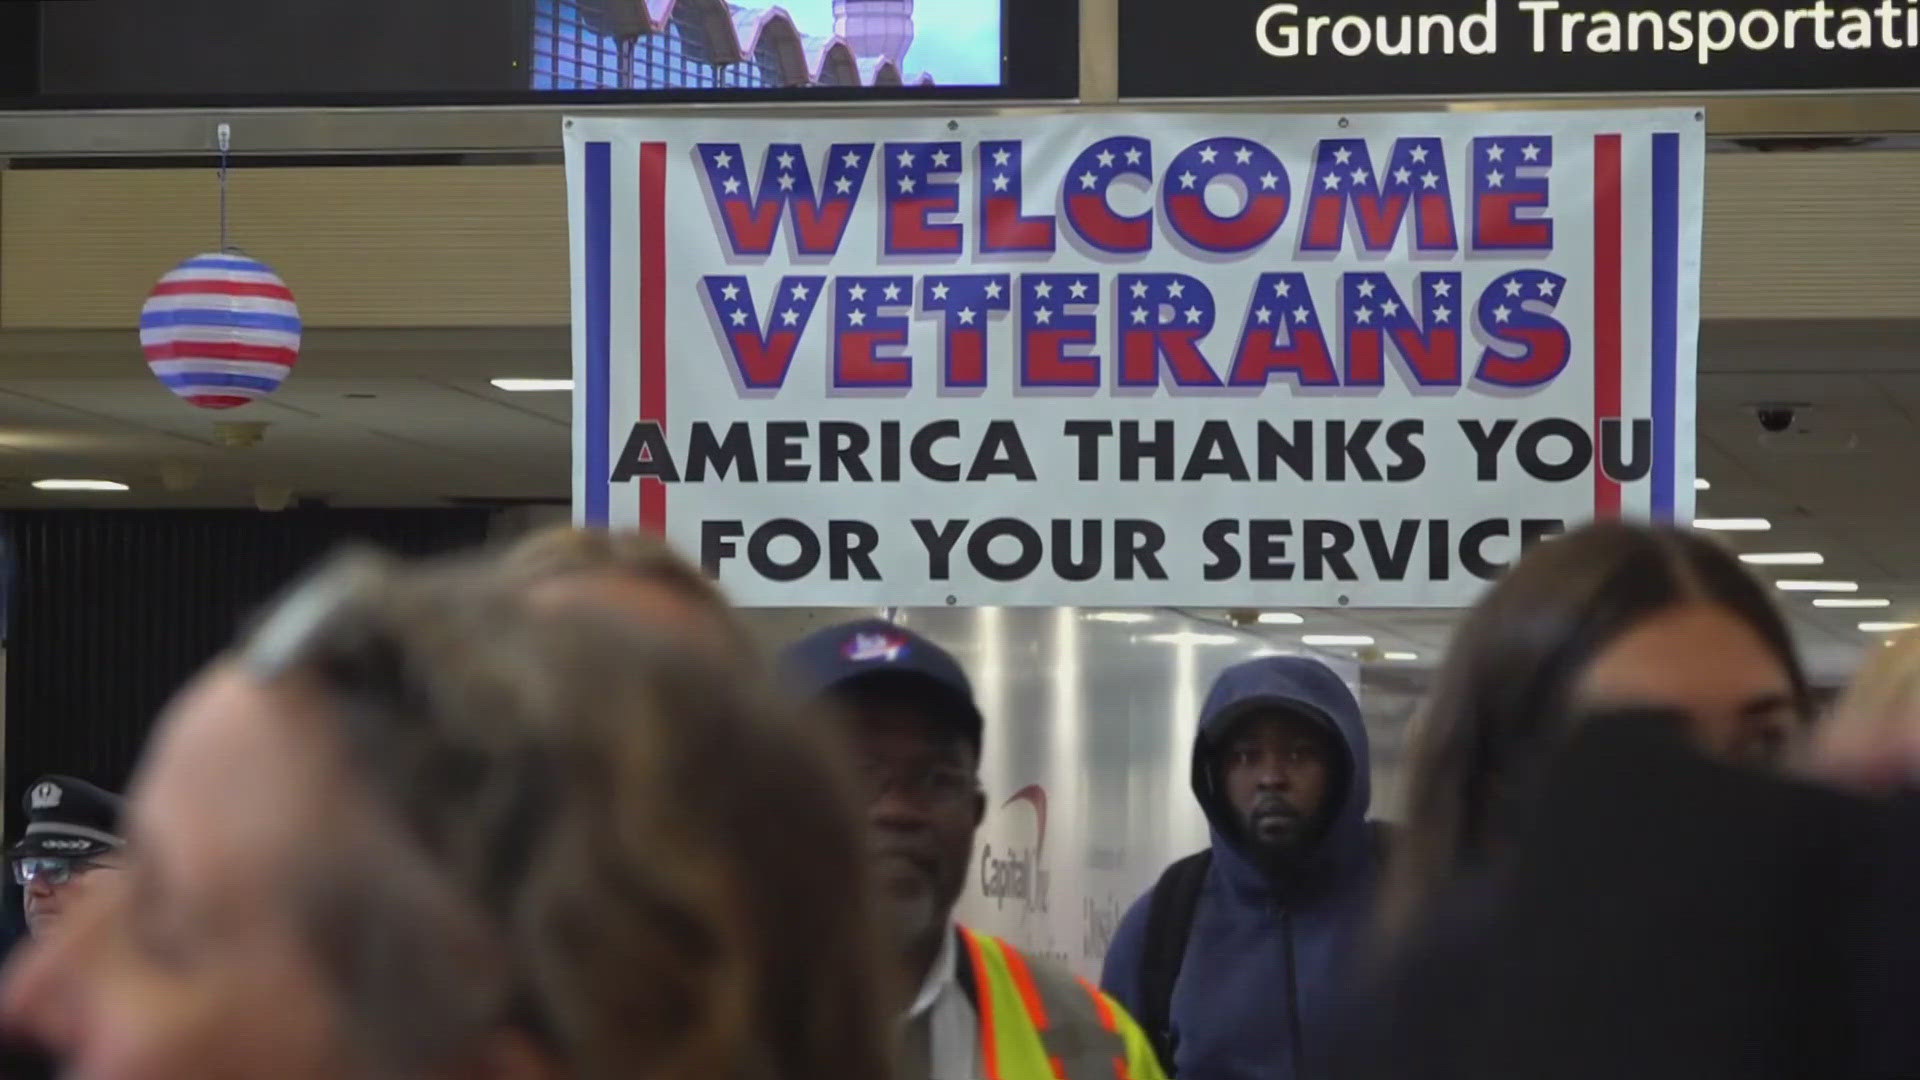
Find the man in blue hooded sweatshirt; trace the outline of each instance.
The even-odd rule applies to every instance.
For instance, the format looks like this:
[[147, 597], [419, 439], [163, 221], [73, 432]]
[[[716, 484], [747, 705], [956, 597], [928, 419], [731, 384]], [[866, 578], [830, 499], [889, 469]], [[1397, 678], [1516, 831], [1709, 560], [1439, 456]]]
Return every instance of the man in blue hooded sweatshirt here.
[[1191, 784], [1211, 826], [1211, 849], [1178, 862], [1123, 917], [1106, 958], [1101, 987], [1134, 1014], [1159, 1049], [1167, 1074], [1179, 1080], [1324, 1080], [1344, 1014], [1343, 988], [1351, 979], [1368, 922], [1377, 874], [1376, 844], [1366, 818], [1370, 796], [1368, 744], [1358, 704], [1342, 680], [1322, 663], [1301, 657], [1271, 657], [1240, 663], [1219, 675], [1206, 701], [1193, 751]]

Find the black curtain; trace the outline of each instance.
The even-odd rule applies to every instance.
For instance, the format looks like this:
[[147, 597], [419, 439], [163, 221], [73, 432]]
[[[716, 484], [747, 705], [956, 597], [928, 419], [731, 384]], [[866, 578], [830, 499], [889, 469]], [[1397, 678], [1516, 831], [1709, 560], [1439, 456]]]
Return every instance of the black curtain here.
[[15, 560], [5, 682], [5, 796], [8, 821], [17, 833], [21, 792], [35, 777], [52, 771], [79, 776], [122, 791], [156, 713], [192, 673], [227, 644], [243, 621], [319, 557], [347, 541], [366, 541], [402, 555], [428, 554], [478, 544], [486, 539], [491, 510], [461, 508], [384, 510], [309, 509], [270, 513], [236, 510], [65, 510], [5, 512], [0, 521]]

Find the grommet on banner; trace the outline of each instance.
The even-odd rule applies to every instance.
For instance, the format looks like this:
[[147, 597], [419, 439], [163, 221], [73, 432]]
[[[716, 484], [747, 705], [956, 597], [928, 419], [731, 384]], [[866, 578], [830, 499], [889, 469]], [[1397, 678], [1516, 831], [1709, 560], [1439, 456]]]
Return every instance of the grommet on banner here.
[[951, 132], [959, 131], [959, 121], [950, 119], [947, 124], [947, 130]]
[[1350, 121], [1347, 117], [1343, 116], [1338, 119], [1337, 124], [1340, 129], [1347, 129], [1350, 125]]

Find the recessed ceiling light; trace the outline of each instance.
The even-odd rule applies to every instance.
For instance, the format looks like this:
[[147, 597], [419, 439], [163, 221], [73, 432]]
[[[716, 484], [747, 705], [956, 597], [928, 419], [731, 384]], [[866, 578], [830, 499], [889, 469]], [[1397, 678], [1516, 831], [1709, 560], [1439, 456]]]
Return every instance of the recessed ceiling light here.
[[1844, 581], [1797, 580], [1779, 580], [1774, 583], [1779, 590], [1793, 592], [1813, 592], [1850, 593], [1858, 591], [1859, 586], [1856, 582]]
[[1706, 479], [1697, 477], [1694, 481], [1694, 489], [1697, 491], [1705, 491], [1711, 489], [1711, 483]]
[[490, 381], [492, 386], [504, 391], [515, 392], [549, 392], [572, 391], [574, 382], [570, 379], [534, 378], [497, 378]]
[[1818, 552], [1774, 552], [1770, 553], [1746, 553], [1739, 556], [1740, 561], [1751, 565], [1768, 566], [1815, 566], [1824, 564], [1824, 557]]
[[1373, 637], [1365, 635], [1304, 635], [1301, 640], [1305, 645], [1320, 647], [1362, 647], [1374, 645], [1375, 641]]
[[1824, 597], [1813, 599], [1812, 605], [1818, 608], [1841, 609], [1876, 609], [1890, 607], [1891, 600], [1884, 598], [1854, 598]]
[[1086, 618], [1093, 621], [1127, 624], [1135, 624], [1150, 621], [1153, 617], [1147, 613], [1126, 611], [1101, 611], [1088, 614]]
[[1858, 625], [1860, 631], [1870, 633], [1896, 633], [1913, 629], [1920, 625], [1913, 622], [1863, 622]]
[[1258, 617], [1258, 623], [1269, 625], [1299, 625], [1304, 623], [1304, 618], [1294, 612], [1262, 612]]
[[1767, 519], [1757, 518], [1702, 518], [1693, 520], [1693, 528], [1710, 531], [1767, 531], [1771, 529], [1771, 523]]
[[129, 490], [128, 485], [115, 481], [99, 479], [43, 479], [32, 482], [32, 487], [44, 491], [67, 492], [120, 492]]
[[1418, 660], [1418, 654], [1413, 652], [1395, 651], [1389, 651], [1382, 654], [1383, 658], [1388, 661], [1401, 662], [1409, 662]]
[[1229, 645], [1238, 643], [1241, 639], [1233, 635], [1225, 634], [1212, 634], [1187, 631], [1149, 635], [1144, 639], [1152, 643], [1179, 645]]

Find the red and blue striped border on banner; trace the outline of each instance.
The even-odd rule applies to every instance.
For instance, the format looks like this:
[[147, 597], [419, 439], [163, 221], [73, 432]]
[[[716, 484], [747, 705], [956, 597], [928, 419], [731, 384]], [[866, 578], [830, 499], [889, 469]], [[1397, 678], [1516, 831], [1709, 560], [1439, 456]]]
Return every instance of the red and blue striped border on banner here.
[[591, 526], [607, 525], [610, 487], [609, 452], [611, 343], [611, 145], [603, 141], [585, 144], [582, 204], [584, 212], [585, 359], [581, 392], [585, 394], [584, 471], [584, 521]]
[[[639, 196], [640, 266], [640, 346], [638, 415], [641, 421], [657, 423], [664, 430], [667, 417], [667, 269], [666, 212], [667, 144], [655, 142], [643, 144], [640, 150]], [[646, 479], [640, 485], [639, 520], [642, 528], [663, 533], [666, 526], [666, 485], [658, 479]]]
[[1679, 211], [1681, 143], [1679, 134], [1668, 132], [1653, 135], [1652, 264], [1652, 386], [1654, 433], [1652, 516], [1659, 520], [1671, 520], [1675, 515], [1676, 415], [1678, 391], [1678, 362], [1680, 231]]
[[[1622, 261], [1623, 239], [1621, 195], [1621, 135], [1603, 134], [1596, 137], [1594, 155], [1594, 404], [1594, 434], [1597, 441], [1606, 421], [1620, 418], [1622, 411]], [[1622, 507], [1619, 483], [1607, 475], [1597, 454], [1594, 469], [1594, 515], [1603, 518], [1618, 516]]]
[[[1670, 521], [1675, 515], [1677, 415], [1680, 230], [1679, 209], [1680, 136], [1671, 132], [1652, 135], [1650, 344], [1653, 445], [1650, 517]], [[1623, 290], [1622, 136], [1618, 134], [1596, 135], [1594, 161], [1594, 411], [1596, 439], [1604, 421], [1622, 416], [1623, 378], [1622, 372]], [[1621, 510], [1620, 484], [1606, 475], [1596, 458], [1594, 508], [1596, 517], [1617, 517]]]
[[[582, 204], [584, 211], [585, 360], [581, 392], [584, 396], [584, 520], [588, 525], [605, 526], [610, 522], [611, 465], [612, 277], [612, 146], [604, 141], [585, 144]], [[665, 221], [667, 150], [665, 143], [644, 143], [639, 150], [639, 356], [638, 419], [664, 425], [666, 421], [666, 340], [667, 279]], [[666, 487], [661, 481], [645, 480], [640, 487], [639, 521], [645, 529], [664, 530], [666, 522]]]

